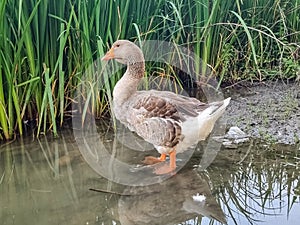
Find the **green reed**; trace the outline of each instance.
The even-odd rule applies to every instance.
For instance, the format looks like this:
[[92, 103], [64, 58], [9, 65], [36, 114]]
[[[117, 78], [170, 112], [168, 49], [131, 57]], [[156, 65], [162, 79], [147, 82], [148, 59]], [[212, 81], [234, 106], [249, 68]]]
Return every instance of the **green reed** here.
[[[66, 113], [71, 111], [71, 103], [86, 104], [85, 114], [91, 113], [99, 117], [105, 113], [111, 98], [111, 90], [121, 75], [118, 73], [110, 77], [104, 88], [99, 85], [92, 73], [89, 75], [91, 88], [87, 91], [82, 89], [81, 100], [75, 95], [79, 83], [83, 82], [94, 60], [99, 59], [116, 39], [129, 39], [140, 43], [146, 40], [161, 40], [184, 46], [197, 54], [208, 67], [196, 68], [199, 74], [207, 74], [207, 68], [211, 68], [220, 81], [230, 81], [235, 82], [243, 79], [260, 81], [274, 78], [295, 79], [299, 74], [299, 30], [300, 0], [287, 1], [253, 0], [211, 1], [207, 0], [191, 1], [175, 0], [139, 1], [119, 0], [111, 1], [107, 0], [85, 1], [72, 0], [64, 1], [34, 0], [3, 0], [0, 5], [0, 134], [2, 139], [10, 139], [16, 134], [22, 135], [25, 127], [37, 123], [37, 134], [45, 133], [49, 129], [57, 136], [57, 129], [65, 120]], [[177, 79], [176, 71], [167, 64], [147, 64], [147, 74], [153, 74], [157, 68]], [[84, 103], [89, 95], [89, 103]]]

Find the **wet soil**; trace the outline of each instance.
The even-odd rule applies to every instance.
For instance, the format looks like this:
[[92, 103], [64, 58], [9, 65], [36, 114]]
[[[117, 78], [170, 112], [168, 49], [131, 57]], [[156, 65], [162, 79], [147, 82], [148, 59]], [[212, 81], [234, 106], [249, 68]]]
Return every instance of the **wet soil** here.
[[248, 83], [236, 85], [232, 87], [228, 87], [224, 89], [224, 95], [233, 97], [226, 111], [227, 125], [228, 127], [237, 126], [250, 136], [250, 137], [263, 139], [264, 141], [277, 143], [292, 144], [299, 143], [300, 139], [300, 83], [292, 83], [288, 84], [281, 82], [270, 82], [268, 83], [250, 84]]

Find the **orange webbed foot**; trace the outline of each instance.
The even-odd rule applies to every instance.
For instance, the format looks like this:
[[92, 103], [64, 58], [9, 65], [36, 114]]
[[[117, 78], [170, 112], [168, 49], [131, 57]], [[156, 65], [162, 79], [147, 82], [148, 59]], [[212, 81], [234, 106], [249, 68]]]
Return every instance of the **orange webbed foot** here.
[[158, 163], [163, 162], [166, 160], [166, 154], [160, 154], [162, 155], [158, 158], [151, 156], [144, 157], [146, 158], [142, 161], [144, 164], [151, 165]]
[[156, 168], [154, 172], [156, 173], [154, 174], [161, 175], [171, 173], [173, 172], [175, 174], [176, 172], [175, 171], [176, 167], [174, 168], [169, 165], [165, 164], [161, 166], [157, 168]]
[[165, 164], [155, 169], [155, 174], [161, 175], [163, 174], [172, 173], [172, 171], [175, 175], [176, 171], [175, 173], [176, 165], [176, 152], [174, 149], [173, 151], [169, 153], [170, 157], [170, 163], [169, 165]]

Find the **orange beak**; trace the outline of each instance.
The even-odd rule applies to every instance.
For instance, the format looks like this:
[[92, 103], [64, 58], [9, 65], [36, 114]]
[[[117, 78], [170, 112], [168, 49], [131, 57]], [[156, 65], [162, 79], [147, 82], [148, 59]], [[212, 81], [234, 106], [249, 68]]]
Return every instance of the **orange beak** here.
[[105, 54], [106, 55], [102, 57], [101, 60], [103, 60], [107, 61], [114, 58], [114, 48], [113, 47]]

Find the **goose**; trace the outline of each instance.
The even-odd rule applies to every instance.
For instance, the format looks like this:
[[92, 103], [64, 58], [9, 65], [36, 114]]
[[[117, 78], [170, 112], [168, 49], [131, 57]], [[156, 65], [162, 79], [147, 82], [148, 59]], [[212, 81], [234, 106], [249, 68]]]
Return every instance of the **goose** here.
[[144, 161], [145, 164], [153, 164], [166, 161], [167, 154], [169, 157], [169, 162], [154, 170], [157, 175], [175, 172], [176, 166], [176, 154], [183, 152], [200, 141], [205, 140], [211, 132], [216, 121], [221, 117], [230, 101], [230, 98], [220, 101], [208, 103], [204, 103], [195, 98], [180, 95], [169, 91], [147, 90], [138, 91], [138, 85], [144, 76], [145, 70], [145, 62], [142, 50], [133, 42], [126, 40], [117, 40], [106, 54], [102, 57], [101, 61], [115, 60], [120, 63], [127, 65], [126, 71], [121, 78], [116, 84], [113, 90], [113, 100], [112, 107], [115, 117], [130, 130], [135, 132], [146, 141], [152, 144], [160, 154], [160, 157], [147, 156]]

